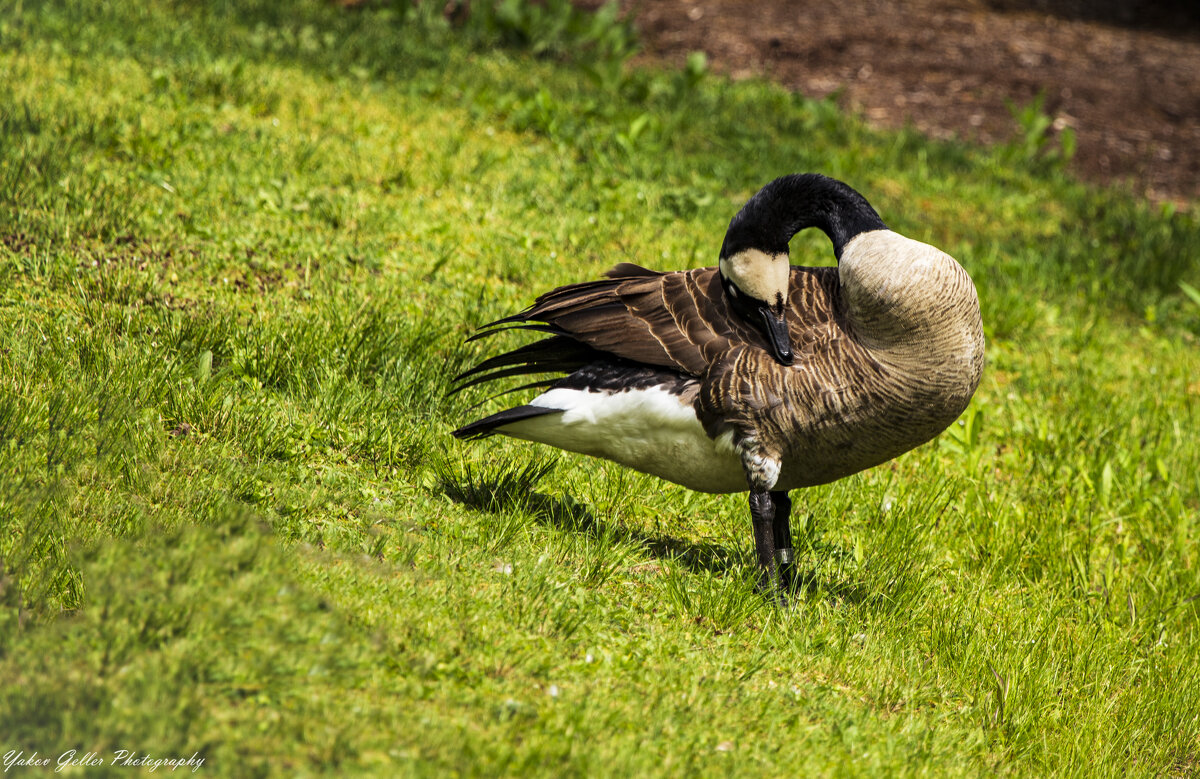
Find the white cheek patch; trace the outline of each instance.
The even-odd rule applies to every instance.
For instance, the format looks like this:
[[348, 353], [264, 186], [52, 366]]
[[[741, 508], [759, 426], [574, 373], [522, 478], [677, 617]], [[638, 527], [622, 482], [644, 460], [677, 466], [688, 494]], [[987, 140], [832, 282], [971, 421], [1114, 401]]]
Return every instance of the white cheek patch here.
[[788, 297], [788, 288], [790, 277], [790, 266], [787, 254], [769, 254], [756, 249], [746, 249], [720, 261], [720, 268], [723, 275], [732, 282], [744, 293], [758, 300], [774, 305], [779, 295], [786, 301]]

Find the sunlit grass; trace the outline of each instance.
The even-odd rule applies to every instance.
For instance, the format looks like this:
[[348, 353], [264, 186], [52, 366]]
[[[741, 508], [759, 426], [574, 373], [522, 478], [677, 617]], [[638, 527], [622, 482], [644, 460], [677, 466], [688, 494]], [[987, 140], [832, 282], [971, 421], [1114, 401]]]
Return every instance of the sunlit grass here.
[[[0, 752], [133, 749], [186, 757], [199, 750], [212, 773], [717, 774], [1187, 774], [1200, 760], [1198, 605], [1200, 310], [1185, 292], [1200, 283], [1200, 228], [1194, 216], [1151, 209], [1118, 192], [1090, 190], [1034, 160], [870, 130], [832, 107], [755, 83], [729, 84], [697, 72], [628, 72], [487, 47], [428, 12], [344, 11], [325, 5], [62, 4], [27, 4], [0, 20], [0, 734]], [[601, 462], [498, 439], [465, 446], [448, 436], [486, 392], [445, 397], [449, 380], [481, 347], [462, 342], [476, 324], [522, 307], [549, 286], [595, 276], [624, 259], [663, 269], [712, 265], [729, 217], [761, 183], [803, 169], [839, 176], [867, 194], [892, 227], [951, 250], [977, 280], [989, 342], [985, 379], [964, 419], [932, 444], [860, 476], [797, 494], [793, 524], [801, 583], [792, 610], [776, 610], [756, 595], [745, 498], [704, 496]], [[796, 263], [832, 263], [825, 237], [801, 234], [792, 244]]]

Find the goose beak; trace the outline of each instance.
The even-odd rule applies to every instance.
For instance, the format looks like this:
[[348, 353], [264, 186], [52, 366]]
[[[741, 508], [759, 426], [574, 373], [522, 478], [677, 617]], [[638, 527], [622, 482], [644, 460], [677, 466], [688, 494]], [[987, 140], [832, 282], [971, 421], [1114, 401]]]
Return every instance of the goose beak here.
[[764, 326], [764, 330], [774, 355], [779, 362], [785, 365], [792, 365], [794, 361], [794, 355], [791, 347], [788, 327], [785, 317], [782, 313], [775, 313], [766, 305], [758, 307]]

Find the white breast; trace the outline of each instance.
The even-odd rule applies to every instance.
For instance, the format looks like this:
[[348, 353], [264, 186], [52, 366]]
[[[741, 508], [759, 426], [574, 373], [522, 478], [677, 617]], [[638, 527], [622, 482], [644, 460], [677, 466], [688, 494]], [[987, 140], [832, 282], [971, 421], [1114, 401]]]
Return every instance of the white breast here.
[[707, 436], [692, 406], [664, 389], [654, 387], [616, 392], [554, 388], [532, 400], [530, 405], [563, 410], [561, 414], [548, 414], [520, 421], [498, 428], [498, 432], [514, 437], [543, 443], [566, 450], [607, 459], [701, 492], [728, 493], [746, 491], [747, 482], [738, 457], [727, 443], [722, 445]]

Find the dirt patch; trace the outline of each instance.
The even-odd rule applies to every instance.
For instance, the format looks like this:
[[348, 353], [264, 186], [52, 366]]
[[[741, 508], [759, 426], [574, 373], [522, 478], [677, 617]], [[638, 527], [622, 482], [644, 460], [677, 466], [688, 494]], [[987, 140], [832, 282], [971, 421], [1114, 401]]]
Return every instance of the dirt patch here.
[[1024, 106], [1044, 92], [1043, 111], [1055, 120], [1055, 132], [1070, 126], [1076, 133], [1077, 149], [1071, 166], [1082, 178], [1098, 182], [1128, 181], [1136, 192], [1151, 199], [1185, 203], [1200, 196], [1200, 29], [1194, 12], [1143, 20], [1159, 28], [1135, 28], [1044, 13], [1035, 3], [1032, 10], [1003, 11], [981, 0], [841, 0], [834, 4], [780, 0], [621, 0], [624, 11], [633, 13], [647, 57], [681, 66], [690, 51], [705, 51], [714, 70], [735, 78], [763, 74], [808, 96], [827, 96], [840, 91], [839, 101], [877, 126], [896, 127], [909, 122], [930, 136], [992, 143], [1012, 138], [1017, 128], [1007, 101]]

